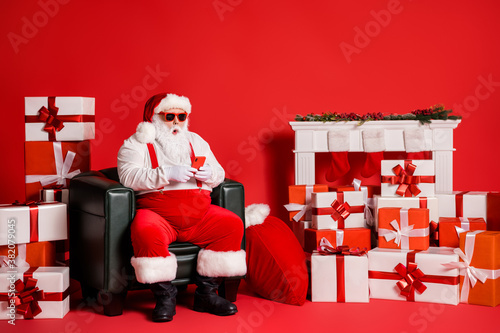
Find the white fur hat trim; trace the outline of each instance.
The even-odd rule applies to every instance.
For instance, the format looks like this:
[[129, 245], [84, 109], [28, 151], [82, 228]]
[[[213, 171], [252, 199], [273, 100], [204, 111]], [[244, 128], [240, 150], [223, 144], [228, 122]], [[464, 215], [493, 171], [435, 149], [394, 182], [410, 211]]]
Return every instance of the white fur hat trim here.
[[148, 122], [142, 122], [138, 124], [135, 135], [137, 140], [142, 143], [151, 143], [155, 140], [156, 132], [155, 126], [152, 123]]
[[174, 94], [167, 94], [167, 96], [163, 99], [160, 102], [154, 110], [154, 113], [164, 112], [168, 110], [177, 108], [183, 110], [190, 115], [191, 111], [191, 104], [188, 98], [183, 96], [179, 96]]
[[251, 204], [245, 208], [245, 222], [246, 228], [247, 228], [254, 225], [262, 224], [267, 217], [270, 213], [270, 207], [266, 204]]

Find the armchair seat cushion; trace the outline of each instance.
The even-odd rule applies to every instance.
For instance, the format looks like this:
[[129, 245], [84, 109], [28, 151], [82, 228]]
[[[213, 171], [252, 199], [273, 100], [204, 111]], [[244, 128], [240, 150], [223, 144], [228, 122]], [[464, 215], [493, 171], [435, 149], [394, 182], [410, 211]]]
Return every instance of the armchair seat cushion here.
[[169, 251], [173, 253], [177, 256], [182, 255], [193, 254], [197, 254], [201, 248], [199, 246], [186, 242], [174, 242], [169, 245]]

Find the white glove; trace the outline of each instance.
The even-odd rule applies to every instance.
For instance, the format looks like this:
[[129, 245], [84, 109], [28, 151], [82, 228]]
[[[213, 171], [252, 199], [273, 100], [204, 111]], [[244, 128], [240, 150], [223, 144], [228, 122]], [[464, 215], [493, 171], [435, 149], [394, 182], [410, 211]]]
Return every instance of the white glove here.
[[177, 166], [166, 167], [167, 179], [171, 180], [184, 183], [188, 181], [191, 177], [193, 177], [195, 172], [197, 171], [196, 169], [189, 166], [179, 165], [175, 165]]
[[198, 170], [195, 174], [195, 178], [200, 181], [205, 182], [211, 178], [212, 174], [212, 168], [207, 164], [206, 164], [201, 167]]

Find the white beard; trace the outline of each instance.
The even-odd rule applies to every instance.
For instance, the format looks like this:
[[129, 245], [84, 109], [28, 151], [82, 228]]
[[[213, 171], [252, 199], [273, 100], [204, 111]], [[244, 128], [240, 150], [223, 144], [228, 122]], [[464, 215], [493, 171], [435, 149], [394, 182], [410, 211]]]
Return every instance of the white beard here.
[[187, 128], [188, 124], [186, 119], [183, 127], [176, 125], [169, 129], [165, 122], [156, 115], [154, 115], [152, 121], [155, 127], [156, 133], [156, 140], [169, 160], [175, 165], [190, 165], [191, 161], [190, 157], [191, 151], [187, 134], [188, 132]]

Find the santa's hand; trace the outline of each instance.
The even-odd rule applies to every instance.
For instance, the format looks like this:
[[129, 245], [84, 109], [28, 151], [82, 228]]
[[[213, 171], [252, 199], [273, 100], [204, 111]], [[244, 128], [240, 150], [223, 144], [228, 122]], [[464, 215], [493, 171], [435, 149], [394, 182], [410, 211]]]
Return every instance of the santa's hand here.
[[175, 165], [177, 166], [166, 167], [167, 171], [168, 179], [171, 180], [184, 183], [194, 176], [194, 174], [197, 170], [196, 169], [189, 166], [179, 165]]
[[207, 164], [206, 164], [201, 167], [198, 170], [195, 174], [195, 178], [200, 181], [205, 182], [210, 179], [210, 178], [212, 175], [212, 168]]

